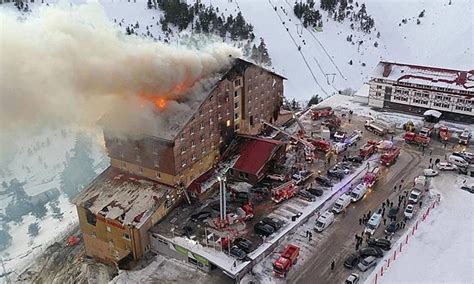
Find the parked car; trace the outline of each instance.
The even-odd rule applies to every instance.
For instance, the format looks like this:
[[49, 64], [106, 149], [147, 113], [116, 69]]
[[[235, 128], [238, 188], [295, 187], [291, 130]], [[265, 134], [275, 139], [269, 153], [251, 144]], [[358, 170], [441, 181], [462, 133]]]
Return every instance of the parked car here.
[[232, 246], [230, 249], [230, 255], [235, 258], [239, 260], [242, 260], [246, 258], [246, 253], [241, 249], [237, 246]]
[[414, 206], [413, 204], [409, 204], [409, 206], [408, 204], [404, 211], [404, 216], [409, 219], [411, 219], [413, 217], [414, 211]]
[[274, 233], [275, 231], [273, 227], [262, 222], [260, 222], [254, 225], [254, 227], [255, 233], [261, 236], [267, 237]]
[[396, 217], [399, 210], [399, 207], [393, 207], [389, 209], [388, 213], [388, 217], [394, 218]]
[[457, 168], [457, 166], [453, 164], [446, 162], [441, 162], [436, 165], [439, 170], [442, 171], [447, 171], [456, 170]]
[[342, 179], [345, 175], [344, 170], [343, 170], [336, 168], [337, 169], [331, 168], [333, 169], [328, 169], [327, 172], [328, 177], [334, 177], [332, 178]]
[[322, 196], [324, 192], [323, 189], [319, 188], [308, 188], [307, 191], [311, 194], [318, 197]]
[[387, 251], [391, 249], [391, 242], [388, 240], [381, 238], [370, 238], [367, 240], [367, 244], [372, 247], [378, 247], [386, 251]]
[[358, 266], [359, 270], [364, 271], [362, 272], [366, 271], [373, 266], [377, 265], [376, 264], [376, 258], [372, 256], [370, 256], [368, 257], [363, 259], [359, 262]]
[[473, 153], [465, 152], [453, 152], [451, 155], [460, 157], [465, 160], [465, 161], [469, 163], [473, 160], [474, 160], [474, 155]]
[[348, 157], [347, 160], [356, 164], [362, 164], [364, 160], [362, 157], [358, 156], [351, 156], [353, 157]]
[[421, 191], [417, 189], [413, 189], [410, 193], [408, 201], [408, 203], [413, 203], [415, 204], [419, 202], [422, 197], [422, 193]]
[[278, 231], [285, 223], [285, 222], [276, 218], [268, 217], [264, 217], [261, 222], [270, 226], [275, 230], [273, 231]]
[[425, 169], [423, 172], [425, 176], [429, 177], [433, 177], [438, 175], [439, 173], [438, 171], [431, 169]]
[[253, 193], [257, 193], [265, 195], [270, 193], [270, 191], [268, 187], [266, 186], [258, 186], [251, 188], [251, 192]]
[[383, 250], [377, 247], [369, 247], [371, 246], [358, 250], [361, 258], [365, 258], [369, 256], [373, 256], [379, 258], [383, 256], [384, 255]]
[[457, 155], [452, 154], [448, 157], [448, 161], [453, 164], [454, 164], [458, 167], [468, 167], [469, 165], [469, 164], [464, 158]]
[[267, 178], [278, 181], [285, 181], [285, 179], [286, 179], [284, 175], [280, 174], [271, 174], [267, 176]]
[[302, 190], [298, 192], [298, 196], [303, 199], [310, 202], [314, 202], [316, 200], [316, 196], [310, 193], [310, 192], [306, 190]]
[[393, 222], [389, 224], [385, 230], [385, 233], [388, 235], [392, 235], [398, 230], [397, 223], [395, 222]]
[[234, 240], [234, 244], [246, 253], [250, 253], [253, 249], [253, 243], [247, 239], [239, 237]]
[[474, 186], [462, 186], [461, 189], [464, 190], [465, 190], [471, 193], [474, 193]]
[[355, 267], [358, 263], [360, 259], [360, 257], [359, 253], [353, 253], [346, 258], [344, 262], [344, 267], [351, 269]]
[[212, 216], [210, 211], [202, 211], [191, 215], [191, 220], [194, 222], [202, 221]]
[[359, 282], [360, 278], [360, 276], [359, 275], [355, 273], [351, 273], [346, 279], [345, 282], [345, 284], [355, 284]]
[[332, 182], [326, 177], [322, 176], [319, 176], [315, 178], [315, 181], [320, 184], [327, 187], [331, 187], [332, 186]]

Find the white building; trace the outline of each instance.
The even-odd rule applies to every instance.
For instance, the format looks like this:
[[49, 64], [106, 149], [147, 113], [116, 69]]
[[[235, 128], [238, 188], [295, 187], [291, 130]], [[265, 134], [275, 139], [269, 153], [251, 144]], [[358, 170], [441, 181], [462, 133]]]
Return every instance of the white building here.
[[442, 119], [458, 121], [465, 123], [474, 124], [474, 70], [466, 71], [414, 65], [386, 62], [379, 62], [369, 83], [369, 105], [374, 107], [392, 109], [400, 111], [421, 114], [430, 109], [439, 110], [442, 114]]

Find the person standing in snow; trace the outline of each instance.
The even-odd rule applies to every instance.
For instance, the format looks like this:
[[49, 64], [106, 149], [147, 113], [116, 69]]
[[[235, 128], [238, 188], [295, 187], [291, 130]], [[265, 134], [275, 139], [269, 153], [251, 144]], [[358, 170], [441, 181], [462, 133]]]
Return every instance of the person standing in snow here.
[[335, 262], [336, 261], [332, 260], [331, 265], [331, 270], [333, 271], [335, 267]]

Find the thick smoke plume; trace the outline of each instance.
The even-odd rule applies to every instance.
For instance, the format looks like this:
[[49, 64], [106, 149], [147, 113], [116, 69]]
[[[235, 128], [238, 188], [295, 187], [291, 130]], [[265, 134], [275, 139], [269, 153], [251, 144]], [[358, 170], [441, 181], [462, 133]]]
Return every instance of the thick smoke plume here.
[[[95, 121], [107, 111], [112, 111], [112, 116], [124, 118], [130, 117], [130, 123], [118, 122], [114, 130], [123, 130], [125, 134], [132, 129], [136, 131], [140, 126], [133, 123], [135, 116], [155, 115], [158, 122], [152, 126], [160, 132], [160, 115], [168, 116], [190, 108], [186, 102], [196, 100], [191, 95], [190, 99], [181, 97], [205, 86], [206, 80], [230, 64], [231, 57], [240, 56], [239, 50], [221, 43], [210, 44], [198, 50], [181, 47], [173, 47], [146, 39], [126, 35], [110, 22], [99, 5], [90, 5], [62, 8], [43, 7], [24, 19], [19, 19], [17, 13], [0, 10], [0, 118], [2, 131], [41, 125], [48, 122], [71, 120]], [[155, 97], [167, 99], [167, 108], [158, 113], [151, 102]]]

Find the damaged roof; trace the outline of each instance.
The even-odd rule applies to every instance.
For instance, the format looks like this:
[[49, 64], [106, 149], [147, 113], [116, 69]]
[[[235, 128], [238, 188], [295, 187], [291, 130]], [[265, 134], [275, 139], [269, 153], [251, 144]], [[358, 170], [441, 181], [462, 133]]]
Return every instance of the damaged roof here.
[[259, 138], [256, 137], [252, 138], [245, 136], [248, 139], [240, 145], [240, 155], [233, 167], [233, 169], [250, 174], [258, 176], [261, 170], [269, 160], [271, 160], [273, 156], [280, 146], [284, 144], [284, 143], [276, 140]]
[[100, 215], [108, 219], [116, 220], [125, 225], [134, 225], [138, 229], [155, 210], [159, 206], [164, 202], [174, 188], [164, 185], [152, 180], [137, 176], [125, 173], [115, 168], [109, 167], [88, 185], [89, 186], [73, 200], [73, 203], [89, 210], [96, 215]]

